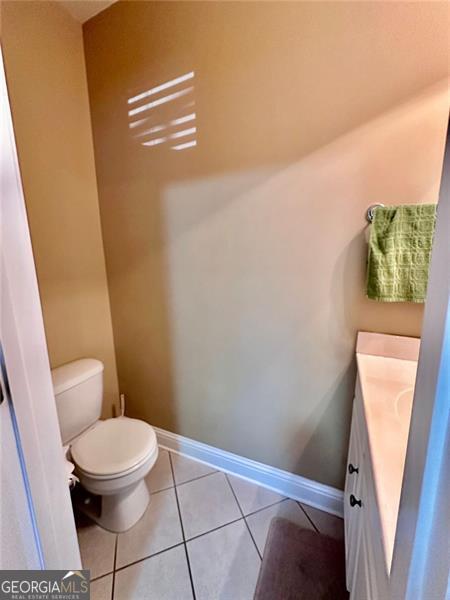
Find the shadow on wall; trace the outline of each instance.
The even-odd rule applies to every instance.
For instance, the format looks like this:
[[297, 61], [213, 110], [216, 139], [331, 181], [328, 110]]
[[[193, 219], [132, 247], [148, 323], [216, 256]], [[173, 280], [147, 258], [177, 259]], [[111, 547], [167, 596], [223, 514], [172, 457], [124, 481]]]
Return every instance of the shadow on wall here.
[[[352, 402], [354, 394], [356, 371], [356, 360], [352, 360], [343, 374], [336, 380], [321, 400], [315, 405], [314, 410], [307, 422], [303, 424], [291, 441], [289, 449], [289, 456], [297, 457], [297, 461], [288, 470], [302, 475], [313, 480], [317, 480], [317, 463], [319, 459], [322, 466], [322, 478], [324, 483], [336, 479], [336, 468], [340, 474], [345, 474], [351, 418]], [[341, 436], [336, 437], [335, 430], [341, 431]], [[342, 490], [344, 481], [341, 485], [336, 485]]]
[[[368, 301], [364, 296], [366, 245], [365, 208], [374, 201], [401, 203], [436, 201], [440, 172], [436, 167], [430, 187], [430, 167], [423, 169], [423, 157], [434, 153], [438, 165], [442, 147], [436, 141], [438, 131], [427, 141], [429, 127], [436, 128], [448, 93], [440, 85], [418, 99], [387, 114], [283, 170], [269, 168], [167, 185], [158, 191], [159, 203], [141, 204], [151, 211], [151, 223], [161, 210], [158, 234], [161, 245], [148, 254], [148, 214], [141, 214], [138, 237], [134, 228], [127, 245], [143, 242], [132, 254], [140, 260], [128, 272], [133, 281], [142, 335], [136, 348], [147, 346], [157, 368], [150, 380], [144, 376], [138, 383], [129, 409], [135, 414], [165, 428], [342, 488], [355, 376], [354, 349], [356, 330], [364, 329], [415, 335], [420, 333], [421, 307], [416, 305], [382, 305]], [[127, 358], [133, 373], [150, 373], [147, 353], [141, 359]], [[416, 185], [403, 187], [397, 180], [413, 170]], [[380, 160], [379, 156], [401, 137], [404, 146]], [[155, 301], [158, 305], [153, 326], [160, 328], [156, 336], [149, 326], [149, 312], [155, 313]], [[159, 400], [142, 402], [142, 390]], [[160, 397], [156, 391], [165, 380]], [[168, 324], [162, 336], [161, 323]]]
[[[294, 89], [286, 72], [278, 76], [273, 46], [249, 48], [247, 53], [223, 56], [220, 44], [209, 53], [193, 44], [188, 29], [198, 25], [192, 3], [146, 7], [117, 5], [108, 13], [119, 21], [121, 11], [161, 10], [161, 32], [145, 46], [143, 25], [126, 60], [111, 53], [111, 48], [122, 48], [127, 31], [117, 28], [112, 42], [94, 45], [96, 19], [86, 25], [87, 57], [102, 221], [120, 385], [127, 396], [129, 414], [171, 431], [342, 488], [355, 373], [354, 348], [358, 328], [418, 336], [423, 308], [416, 305], [383, 305], [370, 302], [364, 297], [366, 208], [373, 203], [435, 202], [438, 191], [448, 106], [447, 81], [331, 142], [331, 138], [357, 125], [348, 110], [341, 116], [343, 96], [334, 98], [334, 112], [328, 112], [312, 93], [306, 99], [310, 112], [297, 114]], [[174, 10], [194, 20], [179, 31], [178, 50], [157, 48]], [[141, 48], [165, 59], [154, 63], [154, 74], [145, 79]], [[245, 21], [245, 36], [233, 29], [228, 32], [233, 39], [258, 37], [258, 23]], [[205, 6], [206, 11], [253, 10], [248, 2], [244, 8]], [[264, 94], [270, 73], [280, 85]], [[288, 108], [285, 116], [277, 94], [285, 94]], [[220, 72], [211, 69], [218, 55], [223, 63]], [[109, 59], [117, 70], [102, 76]], [[303, 58], [295, 56], [293, 68], [304, 68]]]

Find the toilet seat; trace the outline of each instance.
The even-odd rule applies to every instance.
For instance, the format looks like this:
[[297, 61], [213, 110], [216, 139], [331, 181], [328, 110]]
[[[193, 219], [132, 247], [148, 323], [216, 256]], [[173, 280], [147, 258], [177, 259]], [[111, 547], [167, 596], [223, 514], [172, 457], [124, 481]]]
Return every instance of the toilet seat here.
[[119, 417], [100, 421], [96, 426], [89, 430], [71, 445], [71, 455], [79, 470], [93, 477], [104, 478], [114, 478], [135, 470], [143, 463], [157, 450], [157, 441], [155, 433], [151, 426], [140, 420], [123, 417]]

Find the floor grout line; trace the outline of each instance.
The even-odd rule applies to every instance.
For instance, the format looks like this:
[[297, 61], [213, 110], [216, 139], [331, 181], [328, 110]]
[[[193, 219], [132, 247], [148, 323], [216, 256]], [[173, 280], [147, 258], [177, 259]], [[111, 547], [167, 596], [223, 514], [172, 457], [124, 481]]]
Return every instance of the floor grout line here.
[[195, 588], [194, 585], [191, 568], [190, 563], [187, 546], [186, 542], [183, 543], [186, 559], [188, 567], [189, 576], [191, 585], [191, 589], [193, 597], [193, 600], [196, 600]]
[[116, 564], [117, 558], [118, 540], [119, 534], [116, 534], [115, 545], [114, 555], [113, 568], [113, 575], [111, 593], [111, 600], [114, 600], [115, 582]]
[[168, 547], [161, 550], [145, 556], [132, 562], [117, 568], [115, 572], [119, 572], [129, 567], [145, 561], [149, 559], [157, 556], [180, 546], [184, 545], [183, 541]]
[[237, 522], [243, 519], [243, 517], [239, 517], [239, 518], [233, 520], [225, 523], [212, 529], [187, 539], [186, 542], [188, 543], [202, 537], [214, 532], [215, 532], [221, 529]]
[[268, 505], [261, 508], [255, 510], [243, 516], [246, 518], [252, 516], [261, 512], [269, 508], [271, 508], [279, 504], [281, 504], [291, 499], [289, 498], [283, 498], [283, 499], [272, 503]]
[[[172, 451], [163, 448], [163, 450], [167, 451], [171, 465], [173, 484], [170, 486], [153, 491], [149, 487], [150, 493], [154, 494], [163, 491], [165, 491], [174, 487], [179, 487], [186, 484], [220, 472], [224, 472], [217, 469], [210, 467], [212, 471], [203, 475], [200, 475], [179, 483], [176, 482], [175, 474], [171, 460], [172, 458]], [[180, 455], [182, 457], [202, 465], [209, 466], [194, 459], [189, 458], [184, 455]]]
[[114, 571], [109, 571], [111, 572], [108, 572], [99, 576], [94, 577], [90, 579], [90, 583], [91, 583], [95, 582], [99, 580], [107, 577], [114, 574]]
[[170, 486], [156, 490], [153, 491], [148, 484], [147, 484], [149, 491], [150, 494], [153, 495], [158, 494], [158, 493], [172, 489], [176, 486], [174, 485]]
[[173, 466], [172, 459], [170, 452], [169, 453], [169, 461], [171, 469], [173, 481], [174, 481], [174, 488], [176, 501], [180, 522], [182, 534], [183, 542], [187, 563], [192, 592], [193, 600], [196, 600], [196, 596], [191, 567], [187, 548], [184, 527], [180, 507], [177, 488], [175, 484], [175, 478]]
[[299, 507], [303, 512], [307, 518], [309, 522], [310, 522], [314, 529], [317, 533], [320, 533], [319, 529], [316, 526], [312, 519], [311, 519], [302, 505], [299, 501], [296, 501]]
[[180, 487], [187, 484], [212, 475], [219, 473], [223, 472], [222, 471], [216, 470], [216, 471], [195, 477], [186, 481], [180, 482], [182, 483], [175, 483], [175, 487]]
[[[176, 487], [176, 485], [174, 485], [174, 489], [177, 507], [180, 523], [182, 533], [183, 543], [187, 540], [185, 540], [185, 535], [184, 526], [181, 514], [178, 495]], [[173, 480], [175, 481], [174, 475], [174, 471], [172, 461], [169, 453], [169, 461]]]
[[[221, 529], [227, 526], [235, 523], [244, 519], [240, 516], [239, 518], [229, 522], [203, 533], [197, 535], [192, 537], [173, 545], [151, 554], [145, 556], [115, 569], [116, 572], [119, 572], [129, 567], [164, 553], [178, 547], [182, 545], [186, 545], [190, 542], [204, 536]], [[112, 574], [114, 572], [110, 572], [95, 578], [91, 580], [91, 582], [105, 577]]]
[[227, 474], [225, 472], [225, 477], [227, 481], [233, 495], [244, 520], [246, 527], [253, 542], [260, 560], [262, 560], [262, 556], [257, 545], [249, 526], [247, 522], [243, 511], [239, 502], [236, 494], [229, 479]]

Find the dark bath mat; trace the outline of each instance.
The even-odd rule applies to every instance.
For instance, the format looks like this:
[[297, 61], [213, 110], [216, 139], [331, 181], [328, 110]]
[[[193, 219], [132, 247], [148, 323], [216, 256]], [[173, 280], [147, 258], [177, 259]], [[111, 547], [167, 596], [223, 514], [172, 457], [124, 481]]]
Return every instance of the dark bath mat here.
[[267, 539], [262, 563], [255, 592], [254, 600], [349, 600], [345, 582], [345, 556], [344, 543], [308, 529], [304, 529], [283, 518], [277, 517], [272, 520]]

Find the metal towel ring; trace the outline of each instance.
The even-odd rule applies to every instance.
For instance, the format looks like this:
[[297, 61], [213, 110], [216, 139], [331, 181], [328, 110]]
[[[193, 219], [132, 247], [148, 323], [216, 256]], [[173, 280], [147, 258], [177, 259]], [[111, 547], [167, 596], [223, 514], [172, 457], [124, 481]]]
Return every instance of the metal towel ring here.
[[374, 214], [375, 210], [379, 207], [384, 207], [384, 204], [378, 203], [377, 204], [373, 204], [368, 207], [366, 214], [366, 218], [369, 223], [372, 223], [374, 218]]

